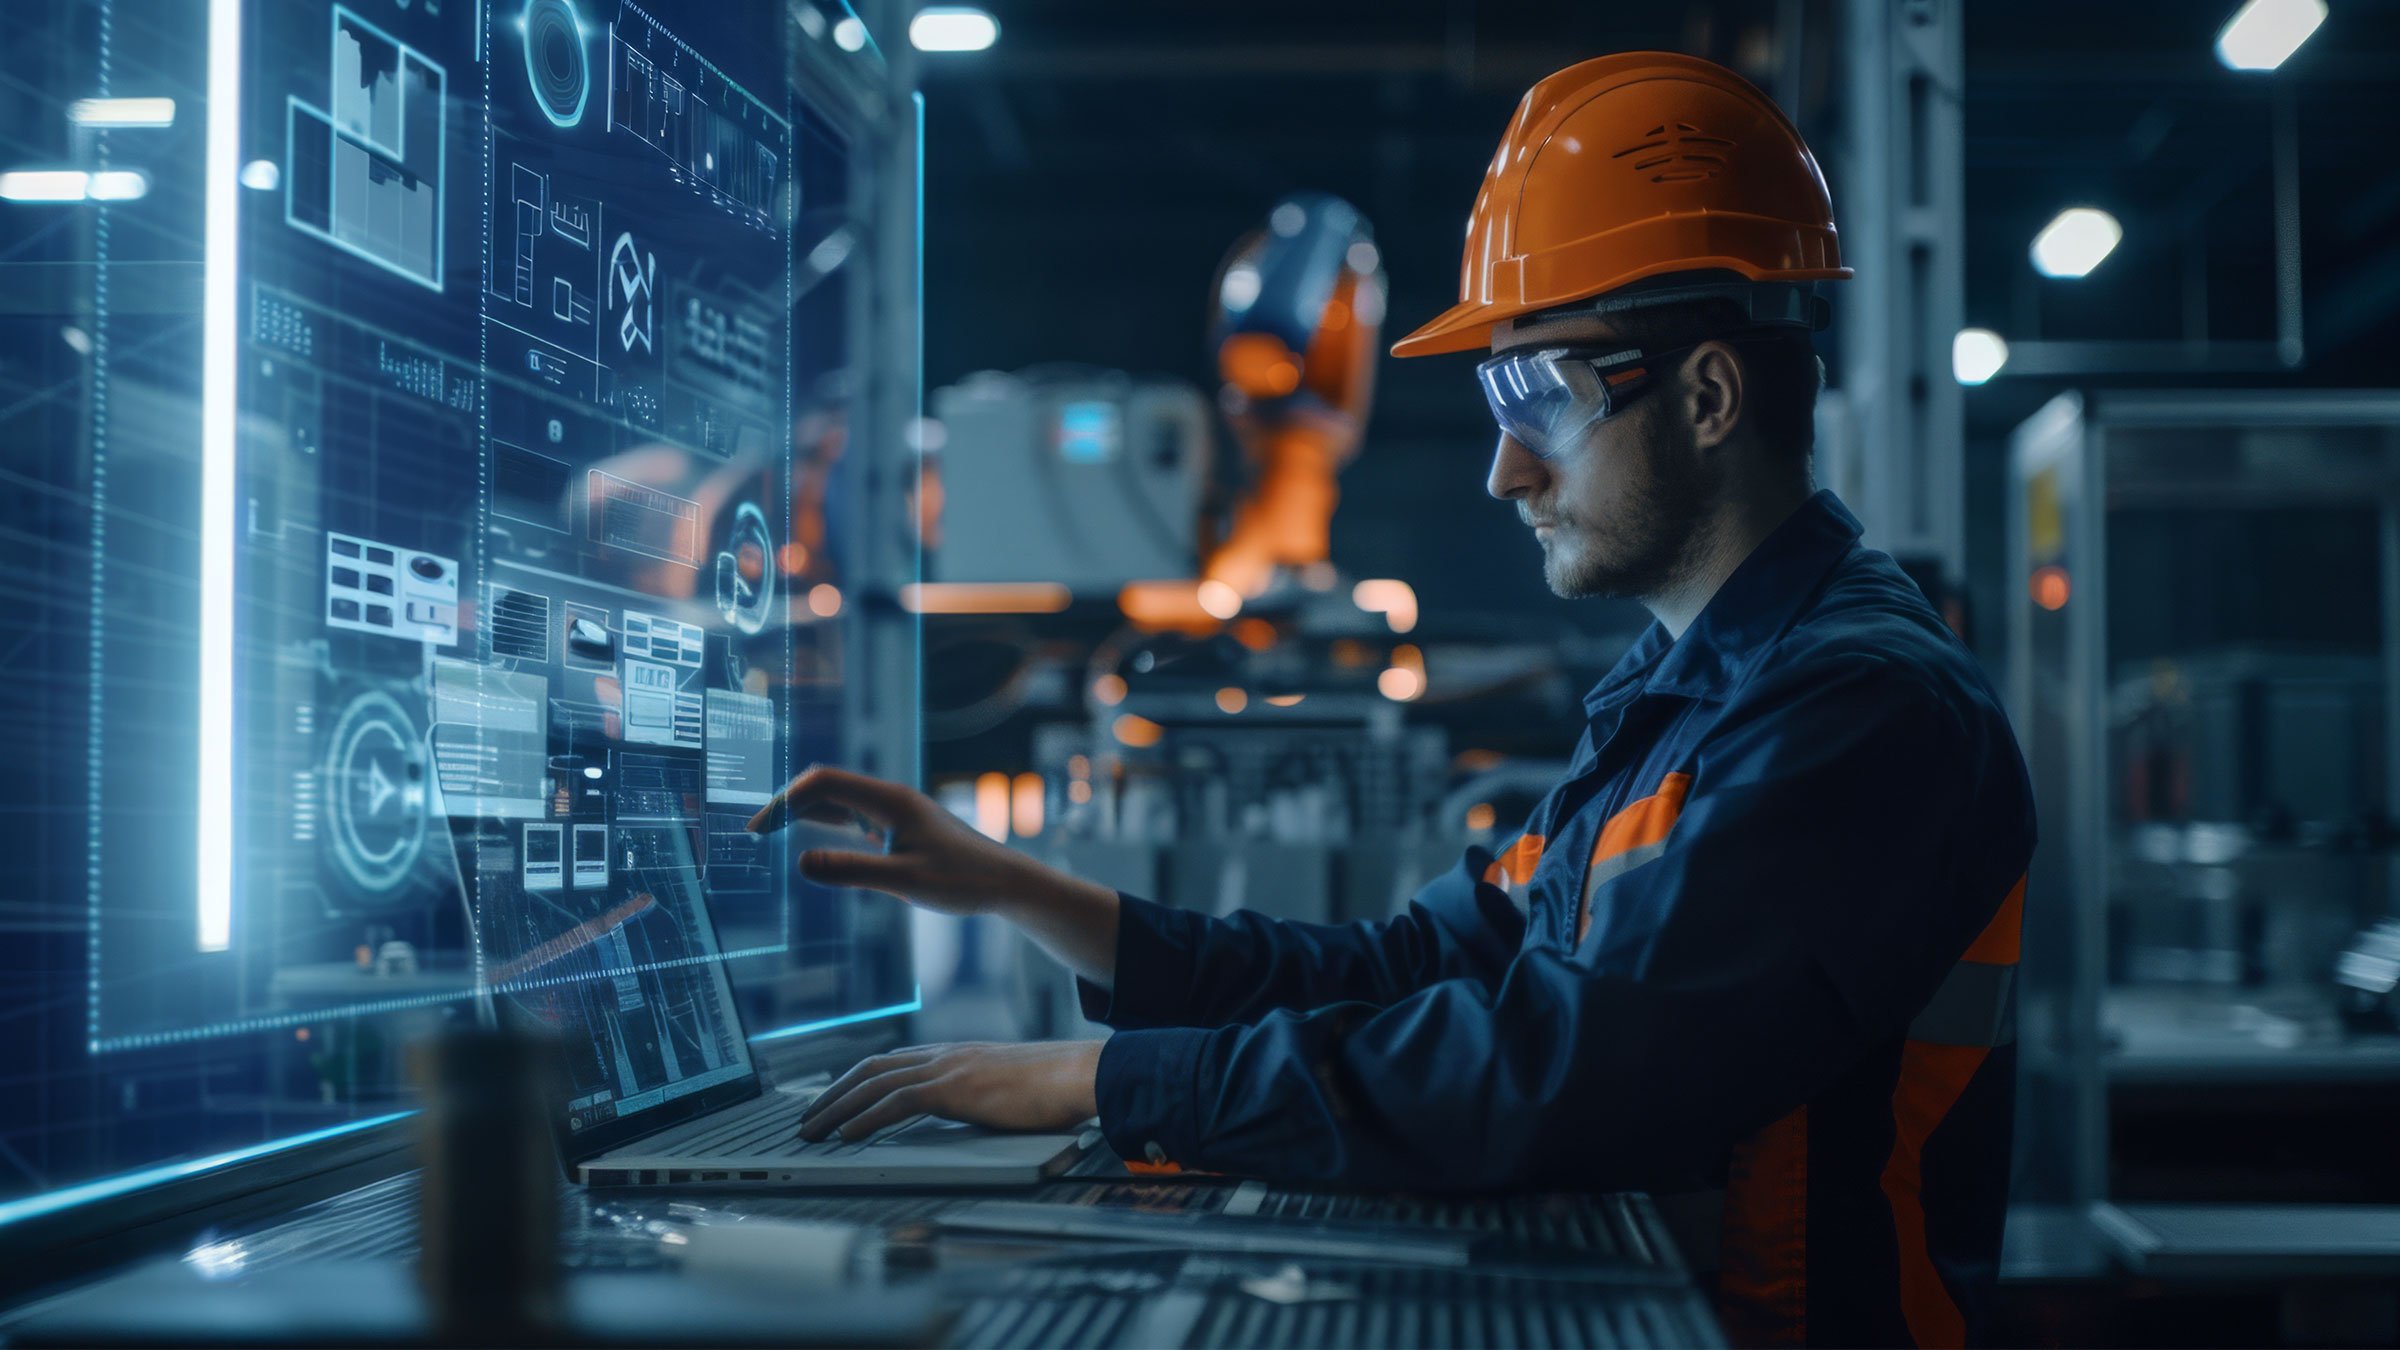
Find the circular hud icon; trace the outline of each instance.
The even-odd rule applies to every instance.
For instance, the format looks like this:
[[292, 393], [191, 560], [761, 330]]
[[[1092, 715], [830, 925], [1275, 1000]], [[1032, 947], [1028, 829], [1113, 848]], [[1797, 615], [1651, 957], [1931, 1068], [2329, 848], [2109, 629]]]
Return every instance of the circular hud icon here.
[[722, 615], [744, 634], [756, 635], [765, 627], [774, 593], [776, 565], [771, 535], [762, 509], [751, 502], [742, 502], [737, 508], [735, 525], [726, 548], [716, 559], [717, 604]]
[[580, 122], [588, 99], [589, 73], [581, 24], [569, 0], [530, 0], [523, 21], [525, 60], [531, 90], [546, 117], [559, 128], [572, 128]]
[[360, 695], [345, 708], [330, 739], [325, 772], [327, 814], [333, 856], [342, 875], [369, 901], [399, 899], [422, 852], [426, 830], [427, 759], [421, 736], [398, 701], [378, 690]]

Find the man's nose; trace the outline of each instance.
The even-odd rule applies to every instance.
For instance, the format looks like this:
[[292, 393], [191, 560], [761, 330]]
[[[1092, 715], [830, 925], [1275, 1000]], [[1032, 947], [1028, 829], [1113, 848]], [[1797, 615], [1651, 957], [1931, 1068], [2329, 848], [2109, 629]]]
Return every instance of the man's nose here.
[[1546, 462], [1528, 450], [1511, 435], [1501, 434], [1487, 481], [1487, 492], [1496, 499], [1513, 501], [1532, 495], [1547, 484], [1548, 472]]

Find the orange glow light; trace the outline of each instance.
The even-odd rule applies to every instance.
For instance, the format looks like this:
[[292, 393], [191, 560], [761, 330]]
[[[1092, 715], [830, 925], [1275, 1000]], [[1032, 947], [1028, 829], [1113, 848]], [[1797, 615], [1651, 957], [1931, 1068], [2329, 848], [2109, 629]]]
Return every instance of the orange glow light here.
[[1387, 699], [1404, 702], [1416, 699], [1423, 693], [1423, 677], [1415, 672], [1395, 665], [1381, 672], [1376, 680], [1378, 689]]
[[1162, 739], [1164, 729], [1160, 724], [1134, 714], [1122, 714], [1113, 722], [1112, 731], [1117, 740], [1130, 747], [1143, 748], [1154, 746]]
[[2035, 603], [2046, 610], [2055, 611], [2062, 609], [2070, 599], [2071, 587], [2069, 575], [2064, 567], [2049, 564], [2036, 570], [2031, 577], [2031, 594]]
[[810, 555], [806, 546], [796, 541], [790, 541], [782, 545], [778, 551], [779, 564], [783, 572], [796, 575], [806, 568]]
[[975, 786], [975, 826], [979, 832], [996, 841], [1006, 841], [1010, 820], [1010, 780], [1007, 774], [988, 771], [977, 778]]
[[1219, 621], [1204, 609], [1198, 595], [1198, 584], [1188, 580], [1132, 581], [1121, 589], [1118, 598], [1119, 608], [1135, 627], [1150, 631], [1168, 630], [1203, 636], [1216, 630]]
[[1228, 714], [1237, 714], [1244, 710], [1248, 702], [1248, 697], [1245, 691], [1236, 687], [1225, 687], [1216, 692], [1215, 701], [1220, 710]]
[[1304, 700], [1306, 694], [1298, 693], [1268, 696], [1264, 699], [1270, 706], [1285, 708], [1297, 706]]
[[1043, 780], [1039, 774], [1025, 773], [1016, 776], [1011, 787], [1010, 826], [1018, 837], [1029, 839], [1039, 836], [1043, 831], [1046, 803]]
[[1232, 626], [1231, 633], [1243, 646], [1253, 651], [1262, 651], [1274, 645], [1276, 636], [1274, 626], [1265, 620], [1255, 617], [1242, 618]]
[[1497, 817], [1495, 807], [1489, 802], [1472, 805], [1466, 813], [1465, 822], [1469, 830], [1479, 832], [1490, 830], [1495, 825]]
[[810, 588], [807, 597], [808, 607], [812, 613], [822, 618], [830, 618], [839, 615], [842, 605], [842, 596], [838, 588], [829, 583], [822, 583]]
[[1090, 775], [1090, 761], [1088, 757], [1082, 754], [1077, 754], [1070, 757], [1068, 764], [1068, 770], [1072, 778], [1085, 779]]
[[1077, 805], [1089, 804], [1092, 797], [1092, 787], [1088, 781], [1076, 780], [1069, 783], [1067, 794], [1070, 801]]
[[1054, 583], [912, 583], [901, 586], [900, 603], [905, 611], [923, 614], [1027, 614], [1060, 612], [1068, 608], [1072, 598], [1066, 586]]
[[1103, 706], [1114, 706], [1122, 702], [1127, 693], [1127, 683], [1122, 677], [1112, 672], [1095, 678], [1092, 687], [1092, 697]]

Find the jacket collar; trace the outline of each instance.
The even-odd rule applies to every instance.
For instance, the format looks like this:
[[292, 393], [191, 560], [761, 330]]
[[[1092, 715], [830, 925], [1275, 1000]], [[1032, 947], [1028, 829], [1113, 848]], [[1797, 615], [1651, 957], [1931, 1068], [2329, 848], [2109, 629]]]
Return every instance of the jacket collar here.
[[1816, 594], [1824, 578], [1852, 549], [1863, 528], [1831, 490], [1820, 490], [1760, 543], [1725, 581], [1679, 641], [1655, 621], [1584, 699], [1587, 713], [1595, 717], [1639, 693], [1662, 693], [1707, 700], [1722, 699]]

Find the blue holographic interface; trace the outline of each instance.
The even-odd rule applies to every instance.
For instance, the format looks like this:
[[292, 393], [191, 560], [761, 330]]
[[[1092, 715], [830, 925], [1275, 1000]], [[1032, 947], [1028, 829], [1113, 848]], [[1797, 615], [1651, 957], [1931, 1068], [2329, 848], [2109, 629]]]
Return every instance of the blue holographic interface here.
[[[189, 170], [151, 169], [151, 211], [188, 261], [232, 270], [229, 313], [139, 318], [122, 279], [96, 319], [94, 442], [91, 822], [62, 877], [85, 924], [50, 993], [73, 1005], [85, 1106], [139, 1123], [107, 1141], [43, 1153], [90, 1113], [11, 1108], [10, 1151], [50, 1160], [0, 1184], [0, 1201], [123, 1167], [235, 1148], [406, 1108], [401, 1046], [426, 1026], [501, 999], [567, 1033], [575, 1111], [593, 1123], [748, 1073], [746, 1036], [906, 1011], [916, 998], [905, 913], [800, 882], [786, 841], [749, 835], [744, 822], [803, 765], [859, 762], [860, 524], [861, 456], [846, 452], [862, 401], [862, 290], [878, 263], [873, 174], [856, 108], [800, 80], [798, 5], [694, 4], [646, 10], [627, 0], [220, 0], [139, 24], [118, 16], [107, 40], [158, 44], [157, 70], [179, 71]], [[222, 5], [239, 10], [239, 175], [231, 257], [198, 254], [216, 161], [199, 154], [223, 71], [203, 72]], [[230, 461], [211, 462], [202, 348], [230, 342]], [[137, 415], [162, 439], [204, 428], [190, 459], [128, 452]], [[93, 248], [141, 247], [130, 205]], [[190, 842], [192, 820], [223, 832], [222, 871]], [[230, 472], [230, 511], [206, 511], [217, 472]], [[230, 747], [212, 780], [210, 736]], [[878, 717], [915, 718], [887, 697]]]

